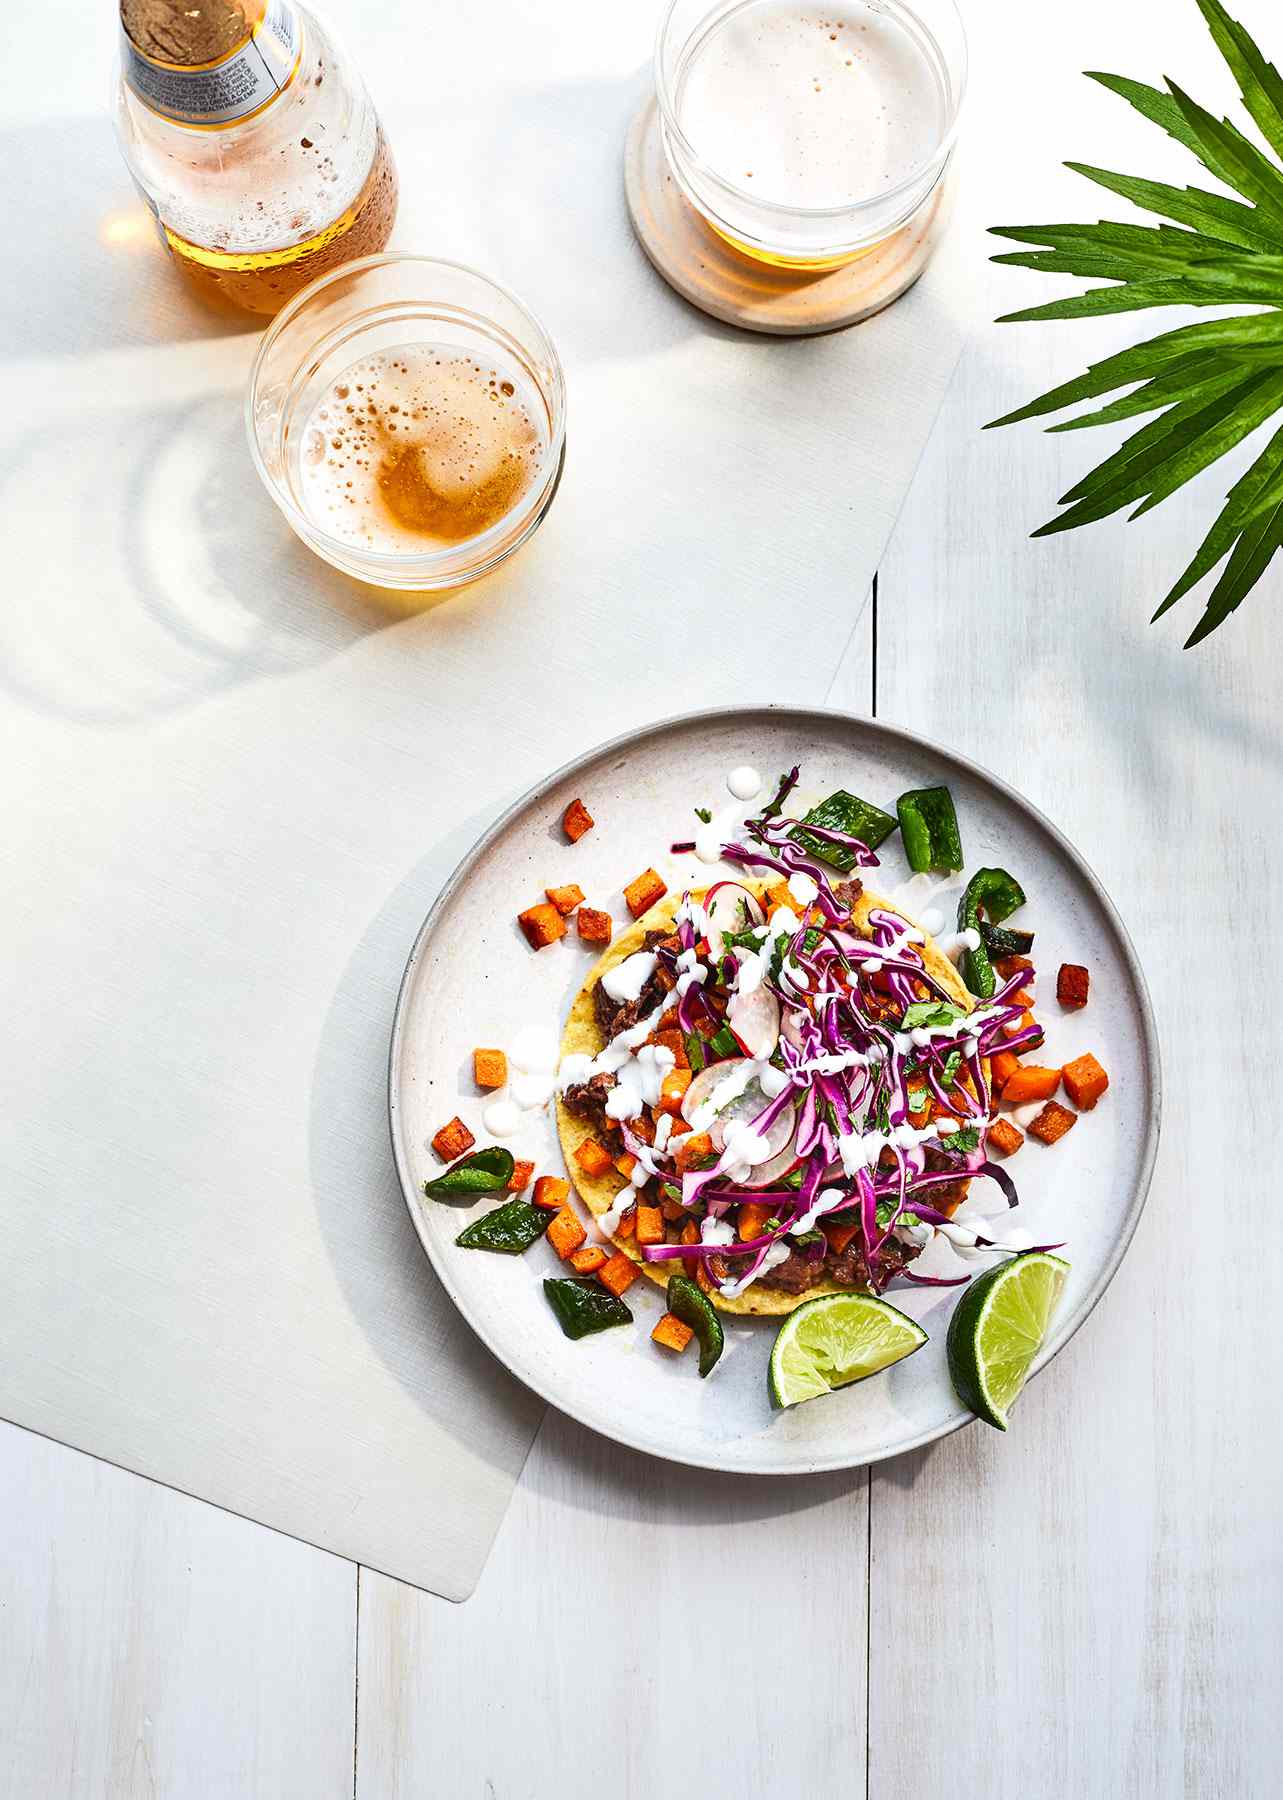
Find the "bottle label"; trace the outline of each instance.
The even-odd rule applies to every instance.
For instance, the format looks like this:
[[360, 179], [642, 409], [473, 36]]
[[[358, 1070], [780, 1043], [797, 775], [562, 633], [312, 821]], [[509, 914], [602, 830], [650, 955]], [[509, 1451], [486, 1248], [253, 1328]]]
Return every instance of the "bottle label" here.
[[289, 0], [269, 0], [263, 16], [234, 50], [217, 62], [194, 66], [176, 65], [146, 55], [122, 32], [122, 65], [127, 82], [139, 100], [153, 112], [172, 121], [197, 128], [221, 129], [244, 122], [270, 104], [293, 80], [301, 60], [302, 28]]

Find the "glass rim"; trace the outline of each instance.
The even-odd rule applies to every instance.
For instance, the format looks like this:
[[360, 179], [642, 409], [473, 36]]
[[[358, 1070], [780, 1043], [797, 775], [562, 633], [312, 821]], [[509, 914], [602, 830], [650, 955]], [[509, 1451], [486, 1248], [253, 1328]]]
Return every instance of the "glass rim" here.
[[[654, 78], [656, 99], [664, 132], [680, 145], [683, 155], [722, 189], [765, 213], [804, 220], [840, 219], [858, 215], [914, 189], [932, 169], [948, 160], [956, 143], [967, 86], [969, 67], [969, 49], [966, 31], [957, 0], [944, 0], [957, 20], [961, 46], [961, 60], [957, 89], [947, 127], [931, 155], [916, 165], [901, 181], [872, 195], [833, 206], [809, 207], [765, 199], [724, 176], [701, 156], [678, 123], [673, 97], [664, 72], [665, 39], [672, 17], [682, 0], [668, 0], [656, 30], [654, 57]], [[901, 9], [918, 18], [914, 7], [900, 0]]]
[[[332, 560], [324, 546], [331, 547], [345, 569], [355, 560], [389, 572], [408, 568], [425, 574], [461, 565], [469, 580], [476, 579], [505, 558], [540, 520], [560, 481], [565, 452], [566, 390], [564, 370], [552, 338], [538, 317], [516, 293], [484, 272], [460, 261], [407, 252], [379, 252], [344, 263], [319, 277], [298, 292], [269, 323], [255, 351], [245, 391], [244, 415], [252, 462], [269, 495], [306, 542], [315, 542], [324, 560]], [[513, 508], [485, 530], [454, 545], [436, 550], [376, 550], [341, 539], [317, 524], [300, 508], [264, 462], [255, 423], [255, 401], [266, 359], [285, 330], [317, 296], [343, 279], [378, 268], [404, 264], [461, 274], [478, 281], [516, 308], [537, 334], [552, 376], [551, 396], [537, 383], [551, 417], [544, 475]], [[478, 550], [477, 564], [469, 553]]]

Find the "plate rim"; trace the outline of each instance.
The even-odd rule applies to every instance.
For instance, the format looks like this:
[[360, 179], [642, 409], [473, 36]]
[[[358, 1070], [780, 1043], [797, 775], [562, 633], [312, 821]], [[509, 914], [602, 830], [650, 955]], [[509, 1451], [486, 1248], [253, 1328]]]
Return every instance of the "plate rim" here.
[[1141, 1031], [1148, 1068], [1149, 1111], [1138, 1174], [1120, 1230], [1098, 1276], [1079, 1306], [1066, 1333], [1048, 1353], [1035, 1359], [1029, 1378], [1041, 1373], [1078, 1334], [1112, 1282], [1133, 1239], [1149, 1195], [1160, 1138], [1163, 1107], [1163, 1077], [1159, 1036], [1148, 982], [1130, 934], [1112, 898], [1084, 856], [1051, 819], [1000, 776], [939, 740], [875, 716], [827, 706], [762, 703], [690, 710], [637, 726], [595, 745], [538, 778], [498, 815], [460, 860], [442, 886], [416, 934], [398, 987], [387, 1061], [387, 1111], [392, 1150], [403, 1199], [420, 1245], [450, 1300], [492, 1356], [549, 1405], [607, 1439], [667, 1462], [737, 1475], [783, 1477], [860, 1468], [908, 1454], [978, 1422], [968, 1414], [924, 1430], [889, 1448], [868, 1453], [802, 1457], [790, 1464], [740, 1464], [731, 1469], [713, 1455], [697, 1456], [642, 1441], [623, 1429], [609, 1430], [586, 1418], [545, 1383], [512, 1366], [490, 1340], [477, 1313], [454, 1286], [445, 1258], [439, 1259], [419, 1219], [417, 1184], [411, 1175], [396, 1081], [404, 1041], [410, 984], [441, 913], [478, 860], [524, 810], [541, 795], [594, 761], [675, 729], [763, 717], [852, 725], [939, 756], [990, 786], [1039, 825], [1090, 886], [1118, 942], [1138, 996]]

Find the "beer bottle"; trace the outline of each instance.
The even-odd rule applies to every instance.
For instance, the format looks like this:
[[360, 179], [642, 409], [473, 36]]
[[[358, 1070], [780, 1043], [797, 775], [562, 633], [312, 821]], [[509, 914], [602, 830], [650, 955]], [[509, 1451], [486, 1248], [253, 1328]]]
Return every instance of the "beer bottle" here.
[[121, 38], [114, 121], [124, 157], [177, 268], [203, 298], [270, 316], [308, 282], [344, 262], [385, 248], [397, 206], [397, 175], [376, 114], [356, 68], [317, 18], [293, 0], [161, 0], [120, 0]]

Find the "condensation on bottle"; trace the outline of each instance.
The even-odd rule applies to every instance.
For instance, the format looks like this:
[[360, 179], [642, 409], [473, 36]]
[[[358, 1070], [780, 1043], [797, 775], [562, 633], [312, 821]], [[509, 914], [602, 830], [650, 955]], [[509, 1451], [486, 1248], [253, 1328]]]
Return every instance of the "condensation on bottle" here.
[[345, 262], [385, 248], [398, 206], [396, 171], [376, 113], [357, 70], [326, 27], [294, 0], [210, 0], [194, 11], [187, 0], [121, 0], [120, 62], [114, 119], [122, 152], [177, 270], [205, 301], [271, 316], [307, 283]]

